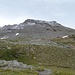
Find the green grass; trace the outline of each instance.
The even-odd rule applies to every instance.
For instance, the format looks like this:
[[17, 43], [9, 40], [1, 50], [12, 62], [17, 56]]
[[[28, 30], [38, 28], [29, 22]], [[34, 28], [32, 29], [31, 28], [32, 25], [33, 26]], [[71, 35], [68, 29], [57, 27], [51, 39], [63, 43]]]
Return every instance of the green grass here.
[[70, 68], [66, 68], [54, 67], [50, 67], [51, 70], [52, 68], [52, 73], [53, 71], [52, 75], [75, 75], [75, 69]]
[[52, 74], [49, 75], [75, 75], [75, 69], [71, 68], [64, 68], [51, 66], [42, 66], [44, 67], [42, 68], [41, 66], [33, 70], [28, 69], [26, 70], [16, 70], [4, 69], [0, 69], [0, 75], [38, 75], [38, 72], [37, 74], [36, 70], [40, 71], [44, 71], [43, 70], [43, 68], [49, 69], [52, 71]]
[[44, 71], [44, 67], [38, 67], [38, 65], [35, 69], [35, 70], [41, 72], [39, 71]]
[[34, 70], [14, 70], [4, 69], [0, 69], [0, 75], [38, 75], [38, 73]]
[[49, 75], [75, 75], [75, 69], [73, 68], [65, 68], [52, 66], [39, 66], [45, 68], [47, 68], [45, 69], [51, 70], [52, 73]]

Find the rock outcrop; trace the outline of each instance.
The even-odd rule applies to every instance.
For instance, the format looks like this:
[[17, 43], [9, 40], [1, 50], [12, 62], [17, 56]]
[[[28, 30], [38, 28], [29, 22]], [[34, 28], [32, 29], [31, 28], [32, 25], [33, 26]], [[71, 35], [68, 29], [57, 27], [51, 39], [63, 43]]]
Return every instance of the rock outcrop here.
[[17, 60], [5, 61], [7, 60], [0, 60], [0, 68], [9, 69], [31, 69], [34, 68], [30, 65], [24, 64], [22, 62], [18, 62]]

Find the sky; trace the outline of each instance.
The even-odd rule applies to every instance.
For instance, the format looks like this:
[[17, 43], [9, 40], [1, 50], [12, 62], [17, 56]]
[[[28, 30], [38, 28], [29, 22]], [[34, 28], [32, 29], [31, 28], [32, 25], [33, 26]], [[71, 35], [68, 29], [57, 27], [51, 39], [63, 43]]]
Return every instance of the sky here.
[[23, 22], [27, 19], [32, 19], [41, 20], [52, 21], [56, 21], [61, 24], [67, 27], [70, 27], [75, 29], [75, 0], [0, 0], [0, 26], [2, 26], [10, 24], [12, 25], [13, 24], [18, 24]]

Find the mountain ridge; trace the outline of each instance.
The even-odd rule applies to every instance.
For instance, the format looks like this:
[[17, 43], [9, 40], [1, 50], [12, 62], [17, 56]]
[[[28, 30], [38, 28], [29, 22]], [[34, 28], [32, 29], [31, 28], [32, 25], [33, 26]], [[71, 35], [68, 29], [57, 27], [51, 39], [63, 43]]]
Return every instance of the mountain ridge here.
[[[62, 25], [60, 24], [55, 21], [49, 21], [39, 20], [29, 19], [28, 19], [26, 20], [22, 23], [18, 24], [8, 25], [3, 26], [2, 28], [5, 27], [9, 27], [10, 25], [10, 27], [14, 26], [12, 27], [16, 26], [22, 26], [23, 25], [23, 26], [28, 25], [33, 25], [40, 24], [44, 24], [57, 25]], [[26, 24], [24, 25], [22, 24]], [[15, 27], [15, 28], [16, 28], [17, 27]]]
[[40, 20], [28, 19], [23, 22], [23, 23], [11, 25], [6, 25], [0, 29], [0, 38], [5, 37], [3, 36], [7, 37], [12, 38], [10, 37], [15, 37], [15, 34], [19, 33], [18, 37], [19, 36], [22, 37], [26, 37], [30, 38], [28, 37], [35, 38], [55, 38], [62, 37], [67, 35], [71, 35], [75, 33], [75, 30], [64, 26], [60, 24], [55, 21], [46, 21]]

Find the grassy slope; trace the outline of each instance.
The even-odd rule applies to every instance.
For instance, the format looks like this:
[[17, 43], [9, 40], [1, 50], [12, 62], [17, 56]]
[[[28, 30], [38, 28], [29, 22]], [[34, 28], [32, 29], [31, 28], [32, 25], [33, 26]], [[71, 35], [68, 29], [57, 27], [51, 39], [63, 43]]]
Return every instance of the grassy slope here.
[[[53, 74], [51, 75], [75, 75], [75, 68], [74, 70], [75, 66], [75, 49], [65, 48], [50, 46], [35, 45], [31, 45], [15, 44], [7, 43], [0, 40], [0, 59], [11, 60], [15, 59], [22, 62], [27, 64], [38, 65], [49, 66], [47, 67], [53, 70]], [[4, 73], [1, 75], [7, 75], [5, 74], [12, 75], [20, 75], [18, 74], [23, 75], [37, 75], [36, 71], [35, 74], [33, 70], [32, 72], [32, 74], [30, 70], [26, 71], [18, 71], [4, 70], [0, 70], [0, 73]], [[75, 38], [73, 37], [69, 38], [61, 39], [63, 38], [60, 38], [51, 40], [55, 42], [56, 42], [60, 44], [65, 44], [71, 46], [75, 46]], [[54, 67], [51, 67], [52, 66]]]
[[38, 75], [38, 73], [33, 70], [11, 70], [7, 69], [3, 70], [5, 69], [0, 69], [0, 75]]
[[[38, 65], [36, 64], [41, 65], [51, 65], [55, 66], [68, 67], [74, 67], [75, 69], [75, 59], [74, 61], [75, 57], [75, 50], [74, 49], [62, 48], [52, 46], [48, 46], [36, 45], [29, 45], [17, 44], [13, 44], [7, 43], [0, 41], [0, 59], [11, 60], [17, 59], [17, 60], [27, 64]], [[9, 49], [10, 46], [11, 49]]]
[[50, 67], [51, 70], [52, 68], [53, 74], [51, 75], [75, 75], [75, 69], [70, 68], [66, 68], [54, 67]]
[[74, 46], [75, 48], [75, 35], [71, 35], [73, 36], [70, 36], [66, 38], [59, 38], [51, 39], [51, 40], [60, 44], [66, 44], [64, 45]]

